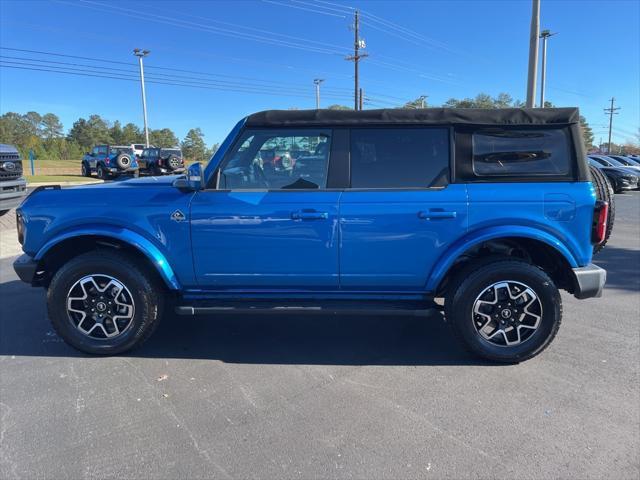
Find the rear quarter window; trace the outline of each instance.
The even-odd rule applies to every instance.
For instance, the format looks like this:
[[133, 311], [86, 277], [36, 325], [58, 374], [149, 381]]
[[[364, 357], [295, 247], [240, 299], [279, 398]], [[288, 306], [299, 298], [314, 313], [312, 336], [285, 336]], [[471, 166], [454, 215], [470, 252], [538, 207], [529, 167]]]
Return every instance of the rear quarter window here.
[[560, 176], [569, 174], [571, 154], [568, 133], [563, 129], [486, 129], [474, 132], [472, 136], [473, 171], [476, 176], [485, 177], [511, 176], [516, 177], [539, 176]]

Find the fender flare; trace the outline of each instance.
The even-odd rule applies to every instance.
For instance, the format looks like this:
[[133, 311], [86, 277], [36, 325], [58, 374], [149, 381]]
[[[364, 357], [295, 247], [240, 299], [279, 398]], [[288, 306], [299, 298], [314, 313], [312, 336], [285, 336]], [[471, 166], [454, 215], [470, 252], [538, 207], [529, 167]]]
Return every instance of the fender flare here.
[[438, 287], [456, 259], [466, 251], [475, 246], [487, 241], [502, 238], [523, 238], [540, 241], [553, 248], [566, 259], [571, 268], [576, 268], [579, 266], [575, 256], [560, 239], [551, 233], [540, 229], [519, 225], [517, 226], [506, 226], [490, 227], [469, 233], [452, 245], [438, 260], [431, 272], [426, 287], [426, 291], [435, 291]]
[[38, 251], [34, 257], [35, 262], [42, 260], [49, 250], [61, 242], [75, 237], [90, 236], [98, 236], [107, 237], [127, 244], [139, 251], [150, 261], [169, 289], [174, 290], [180, 290], [181, 287], [176, 275], [166, 258], [159, 248], [146, 238], [139, 234], [127, 229], [104, 225], [99, 226], [83, 227], [77, 227], [63, 232], [48, 240]]

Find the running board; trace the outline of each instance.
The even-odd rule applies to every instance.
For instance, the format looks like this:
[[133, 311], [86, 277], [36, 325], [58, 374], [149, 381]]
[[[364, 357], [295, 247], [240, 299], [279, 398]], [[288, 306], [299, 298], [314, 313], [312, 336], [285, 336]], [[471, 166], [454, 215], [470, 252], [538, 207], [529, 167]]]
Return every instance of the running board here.
[[441, 308], [433, 302], [426, 301], [420, 302], [390, 302], [386, 301], [374, 302], [324, 302], [320, 303], [310, 302], [298, 303], [266, 302], [212, 302], [199, 302], [194, 305], [180, 305], [175, 308], [176, 314], [181, 315], [245, 314], [285, 314], [289, 313], [318, 314], [340, 314], [363, 315], [395, 315], [428, 316]]

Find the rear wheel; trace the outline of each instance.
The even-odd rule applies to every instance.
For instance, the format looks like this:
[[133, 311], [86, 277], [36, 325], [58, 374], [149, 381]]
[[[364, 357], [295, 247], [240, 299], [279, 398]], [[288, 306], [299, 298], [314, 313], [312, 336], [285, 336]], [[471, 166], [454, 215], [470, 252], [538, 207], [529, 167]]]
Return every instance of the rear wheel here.
[[162, 309], [161, 290], [152, 277], [129, 256], [117, 252], [105, 251], [94, 251], [76, 257], [58, 270], [52, 280], [47, 293], [48, 312], [54, 329], [68, 344], [81, 351], [92, 354], [117, 354], [138, 346], [150, 336], [159, 321]]
[[96, 170], [97, 176], [100, 179], [104, 180], [108, 179], [109, 176], [105, 170], [102, 165], [99, 165]]
[[562, 307], [560, 294], [553, 282], [540, 268], [516, 259], [505, 259], [489, 263], [478, 263], [476, 268], [467, 269], [453, 281], [445, 301], [445, 316], [455, 335], [470, 352], [490, 360], [507, 363], [515, 363], [529, 359], [543, 351], [553, 340], [561, 324]]
[[608, 203], [609, 209], [604, 242], [593, 246], [593, 254], [597, 253], [604, 248], [612, 232], [615, 218], [615, 204], [614, 189], [606, 176], [595, 167], [590, 166], [592, 181], [597, 199]]

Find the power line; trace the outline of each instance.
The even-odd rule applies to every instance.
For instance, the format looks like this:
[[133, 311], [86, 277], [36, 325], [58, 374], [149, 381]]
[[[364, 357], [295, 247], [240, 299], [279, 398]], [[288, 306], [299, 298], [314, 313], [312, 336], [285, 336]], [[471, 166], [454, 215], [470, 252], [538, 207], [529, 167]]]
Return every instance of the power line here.
[[[282, 88], [288, 91], [293, 90], [305, 91], [308, 89], [294, 85], [256, 79], [257, 82], [265, 82], [265, 85], [256, 84], [252, 84], [248, 82], [232, 82], [225, 80], [210, 80], [183, 75], [159, 73], [147, 73], [147, 77], [166, 77], [170, 79], [187, 80], [193, 80], [210, 83], [216, 85], [242, 85], [257, 86], [267, 88]], [[103, 70], [105, 66], [88, 65], [83, 63], [67, 62], [1, 55], [0, 58], [15, 60], [21, 60], [51, 64], [84, 67], [93, 70], [99, 69]], [[56, 54], [47, 52], [47, 54], [63, 57], [78, 58], [106, 63], [124, 64], [135, 68], [135, 63], [121, 62], [70, 55]], [[146, 70], [153, 69], [159, 69], [174, 70], [184, 72], [190, 72], [202, 75], [215, 75], [204, 72], [200, 72], [162, 67], [145, 66]], [[132, 73], [136, 70], [132, 69], [126, 69], [109, 66], [108, 68], [112, 71]], [[328, 88], [326, 92], [332, 92], [338, 94], [345, 93], [339, 89]], [[0, 49], [15, 50], [26, 52], [25, 50], [0, 47]], [[229, 78], [234, 78], [247, 79], [250, 77], [241, 77], [223, 76]], [[28, 51], [35, 53], [44, 53], [46, 52]]]
[[[65, 74], [79, 76], [111, 79], [138, 82], [139, 78], [135, 75], [89, 72], [79, 69], [68, 67], [62, 67], [46, 66], [22, 62], [9, 62], [4, 60], [0, 60], [0, 68], [7, 68]], [[252, 87], [214, 86], [206, 83], [196, 82], [185, 82], [157, 79], [146, 79], [146, 83], [152, 83], [156, 84], [198, 88], [202, 89], [228, 91], [240, 93], [252, 93], [277, 96], [282, 96], [282, 92], [266, 90]], [[293, 92], [289, 92], [287, 96], [302, 98], [312, 98], [312, 95]], [[332, 98], [345, 99], [345, 97], [330, 95], [325, 96]]]
[[[149, 21], [187, 29], [202, 31], [209, 33], [263, 43], [319, 53], [343, 55], [343, 51], [319, 46], [304, 44], [286, 40], [227, 29], [210, 25], [188, 21], [174, 17], [169, 17], [146, 12], [142, 17], [139, 11], [113, 5], [104, 4], [87, 0], [81, 0], [82, 3], [76, 3], [72, 4], [62, 0], [54, 0], [62, 4], [87, 8], [102, 12], [125, 16], [139, 20], [143, 19]], [[281, 35], [274, 32], [269, 32], [270, 35]], [[319, 43], [319, 42], [304, 40], [308, 42]]]
[[287, 7], [321, 14], [343, 18], [346, 18], [346, 16], [328, 12], [306, 8], [301, 6], [284, 3], [272, 0], [262, 0], [263, 2]]
[[[236, 63], [258, 66], [265, 68], [281, 68], [298, 72], [307, 72], [314, 75], [321, 74], [327, 76], [345, 78], [352, 78], [352, 76], [342, 73], [327, 71], [268, 61], [262, 61], [232, 56], [216, 54], [210, 52], [198, 51], [191, 48], [187, 50], [173, 48], [164, 46], [166, 47], [156, 47], [154, 51], [159, 51], [168, 52], [200, 58], [213, 59]], [[81, 37], [91, 39], [94, 41], [122, 45], [129, 49], [130, 42], [111, 37], [92, 35], [82, 32], [73, 32], [74, 38]], [[52, 27], [48, 25], [41, 25], [15, 21], [7, 27], [14, 27], [18, 26], [35, 29], [39, 32], [48, 31], [59, 33], [66, 33], [67, 30]], [[209, 74], [212, 75], [223, 75], [221, 74]]]

